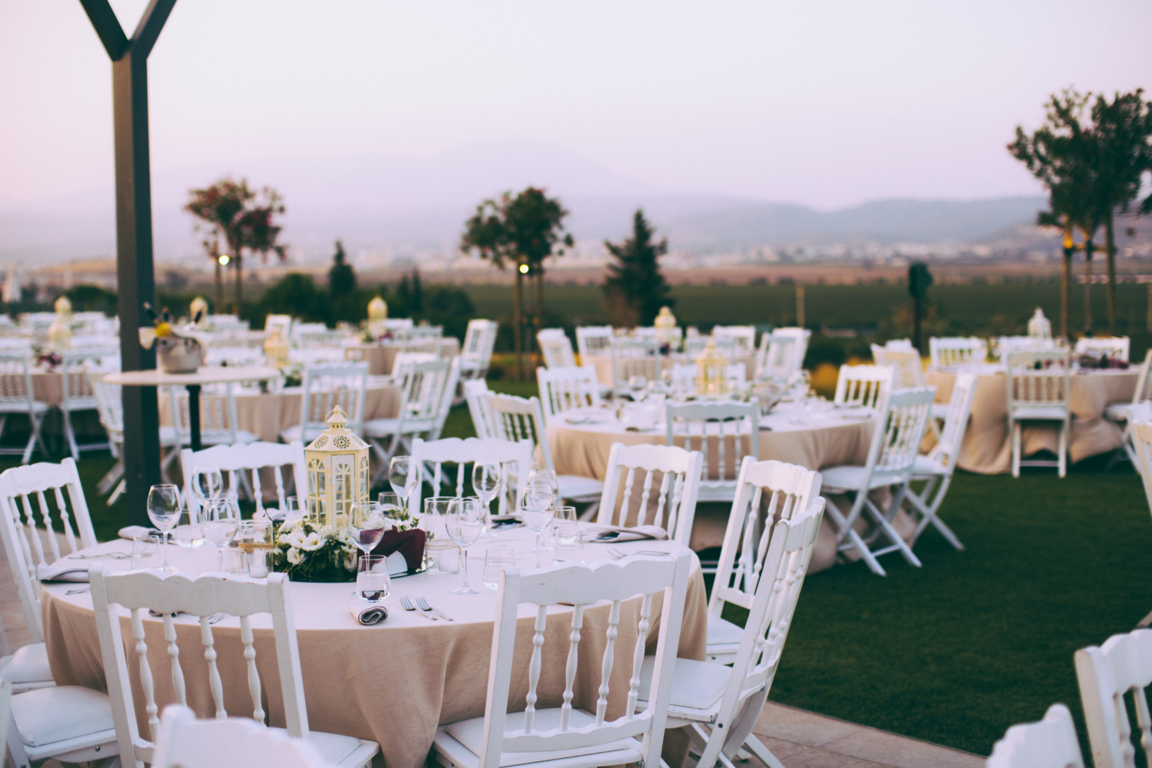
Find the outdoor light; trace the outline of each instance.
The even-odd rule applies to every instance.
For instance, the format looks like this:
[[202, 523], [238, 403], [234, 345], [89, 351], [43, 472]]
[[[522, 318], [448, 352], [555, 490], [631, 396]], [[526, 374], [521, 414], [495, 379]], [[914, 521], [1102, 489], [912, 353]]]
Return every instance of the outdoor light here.
[[304, 450], [307, 470], [307, 488], [306, 517], [316, 525], [343, 526], [347, 524], [347, 514], [352, 504], [367, 502], [369, 493], [369, 451], [367, 443], [347, 429], [347, 418], [338, 404], [327, 417], [328, 427]]
[[529, 265], [525, 263], [519, 265], [519, 272], [522, 274], [528, 274], [530, 269]]
[[230, 261], [230, 256], [226, 254], [221, 254], [218, 258], [219, 264], [222, 266], [227, 266]]

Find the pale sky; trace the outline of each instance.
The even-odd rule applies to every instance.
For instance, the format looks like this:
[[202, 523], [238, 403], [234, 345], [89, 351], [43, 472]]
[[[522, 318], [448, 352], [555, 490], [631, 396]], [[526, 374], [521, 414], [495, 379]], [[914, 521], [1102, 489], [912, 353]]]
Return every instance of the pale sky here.
[[[322, 158], [353, 155], [431, 156], [484, 140], [526, 139], [559, 145], [659, 191], [727, 194], [830, 208], [890, 197], [965, 199], [1043, 193], [1005, 149], [1017, 124], [1038, 128], [1047, 96], [1065, 87], [1109, 93], [1152, 85], [1152, 3], [1147, 0], [779, 0], [751, 1], [503, 0], [394, 2], [387, 0], [179, 0], [149, 60], [153, 173], [195, 166], [239, 167], [252, 158]], [[1, 0], [0, 5], [0, 205], [13, 206], [113, 184], [110, 64], [77, 0]], [[121, 0], [112, 3], [129, 32], [146, 2]]]

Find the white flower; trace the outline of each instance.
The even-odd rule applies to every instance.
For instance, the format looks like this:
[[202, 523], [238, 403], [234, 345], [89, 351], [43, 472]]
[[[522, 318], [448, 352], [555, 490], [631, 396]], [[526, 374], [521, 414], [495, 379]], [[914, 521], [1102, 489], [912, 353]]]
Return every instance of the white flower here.
[[357, 562], [355, 553], [345, 552], [344, 565], [345, 570], [350, 571], [355, 571]]
[[303, 537], [300, 543], [293, 545], [298, 548], [309, 552], [318, 550], [324, 546], [326, 542], [325, 538], [318, 533], [312, 532]]
[[297, 565], [302, 562], [304, 558], [300, 551], [294, 547], [290, 547], [287, 552], [287, 560], [292, 565]]
[[304, 533], [300, 531], [292, 531], [285, 539], [285, 543], [291, 547], [300, 548], [302, 547], [306, 537]]

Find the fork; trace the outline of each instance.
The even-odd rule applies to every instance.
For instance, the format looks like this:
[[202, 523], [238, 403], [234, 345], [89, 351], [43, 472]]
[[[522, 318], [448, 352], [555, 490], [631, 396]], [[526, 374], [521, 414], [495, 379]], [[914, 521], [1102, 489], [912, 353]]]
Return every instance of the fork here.
[[[402, 608], [406, 611], [415, 611], [419, 610], [413, 605], [409, 597], [403, 594], [400, 598]], [[437, 621], [436, 617], [420, 609], [419, 615], [431, 621]]]
[[441, 611], [431, 606], [424, 597], [421, 596], [416, 598], [418, 607], [426, 613], [430, 611], [434, 611], [440, 617], [448, 621], [454, 621], [454, 619], [445, 614]]
[[97, 559], [101, 558], [120, 559], [127, 559], [131, 557], [131, 553], [117, 552], [108, 552], [106, 553], [97, 553], [89, 554], [73, 553], [67, 556], [73, 559]]
[[648, 550], [642, 550], [634, 552], [624, 552], [614, 547], [610, 547], [607, 552], [617, 559], [621, 559], [630, 555], [645, 556], [659, 556], [670, 555], [671, 553], [662, 551]]

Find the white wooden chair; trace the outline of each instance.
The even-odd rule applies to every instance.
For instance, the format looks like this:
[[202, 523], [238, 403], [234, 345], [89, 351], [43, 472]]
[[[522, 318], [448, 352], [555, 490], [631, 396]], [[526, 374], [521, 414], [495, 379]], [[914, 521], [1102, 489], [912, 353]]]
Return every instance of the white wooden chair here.
[[929, 339], [930, 359], [930, 364], [934, 369], [945, 370], [956, 369], [984, 363], [987, 356], [987, 343], [982, 339], [971, 337], [933, 337]]
[[778, 767], [782, 764], [752, 732], [775, 677], [815, 545], [825, 500], [817, 498], [807, 508], [797, 510], [793, 518], [776, 521], [766, 539], [763, 571], [751, 588], [748, 617], [731, 667], [720, 662], [676, 659], [669, 709], [669, 727], [688, 726], [688, 734], [700, 756], [697, 766], [714, 766], [718, 762], [726, 768], [733, 768], [738, 751], [745, 747], [767, 765]]
[[476, 437], [483, 438], [491, 437], [490, 418], [487, 412], [487, 396], [490, 391], [485, 380], [473, 380], [464, 383], [464, 396], [466, 401]]
[[732, 349], [732, 354], [736, 356], [752, 355], [756, 348], [755, 341], [755, 327], [750, 325], [736, 326], [728, 326], [716, 325], [712, 331], [712, 336], [718, 346]]
[[559, 328], [543, 329], [537, 333], [537, 343], [543, 358], [544, 365], [548, 368], [573, 367], [577, 365], [572, 344], [564, 330]]
[[655, 341], [614, 338], [612, 344], [613, 393], [617, 396], [622, 396], [630, 394], [629, 380], [635, 376], [642, 376], [647, 382], [660, 381], [662, 374], [662, 357], [655, 352], [658, 345]]
[[[555, 469], [546, 431], [542, 409], [539, 399], [535, 397], [527, 398], [491, 393], [487, 397], [487, 408], [490, 418], [491, 436], [515, 442], [531, 440], [540, 457], [539, 466], [550, 469]], [[594, 478], [558, 473], [559, 498], [578, 503], [598, 502], [604, 490], [603, 482]], [[590, 516], [592, 509], [584, 511]]]
[[284, 442], [300, 441], [306, 445], [316, 438], [327, 426], [327, 417], [335, 406], [339, 405], [347, 418], [349, 430], [359, 434], [363, 428], [365, 394], [369, 363], [360, 362], [308, 367], [304, 370], [301, 406], [301, 423], [281, 432], [280, 437]]
[[259, 365], [263, 363], [265, 356], [261, 348], [244, 345], [229, 346], [219, 345], [213, 345], [208, 348], [205, 360], [213, 365], [222, 364], [233, 366], [240, 366]]
[[1013, 336], [1001, 336], [996, 339], [996, 347], [999, 363], [1007, 364], [1010, 356], [1018, 352], [1039, 352], [1057, 349], [1057, 342], [1049, 337]]
[[603, 525], [619, 526], [634, 525], [657, 525], [664, 528], [669, 538], [686, 547], [690, 541], [698, 496], [701, 471], [701, 456], [699, 452], [674, 447], [644, 444], [629, 446], [615, 443], [611, 446], [596, 523]]
[[266, 316], [264, 331], [267, 336], [278, 330], [283, 339], [290, 342], [292, 338], [293, 319], [290, 315], [282, 314], [270, 314]]
[[[347, 768], [365, 766], [380, 749], [377, 744], [353, 737], [310, 732], [287, 576], [275, 572], [263, 580], [242, 580], [213, 574], [190, 578], [191, 574], [177, 573], [166, 576], [144, 571], [111, 574], [103, 564], [90, 569], [91, 595], [122, 764], [139, 768], [154, 762], [155, 741], [160, 726], [156, 690], [173, 690], [177, 703], [187, 706], [187, 682], [181, 662], [182, 646], [188, 650], [188, 667], [198, 669], [204, 663], [211, 703], [211, 714], [218, 718], [226, 717], [224, 679], [247, 687], [253, 720], [265, 723], [267, 701], [259, 669], [254, 623], [271, 622], [273, 640], [264, 646], [274, 651], [287, 735], [308, 740], [329, 762]], [[130, 647], [140, 672], [148, 732], [140, 734], [134, 692], [128, 673]], [[239, 632], [227, 627], [214, 631], [209, 618], [217, 612], [239, 620]], [[148, 684], [164, 671], [152, 669], [153, 663], [167, 656], [169, 679], [158, 686]], [[233, 672], [217, 658], [231, 651], [243, 659]], [[130, 615], [132, 643], [127, 645], [121, 629], [121, 611]], [[148, 640], [166, 649], [166, 653], [148, 653]], [[196, 622], [175, 621], [174, 613], [190, 614]], [[149, 619], [150, 610], [163, 614], [160, 620]]]
[[[686, 398], [698, 394], [696, 385], [699, 368], [693, 363], [680, 363], [672, 365], [669, 373], [674, 397]], [[744, 363], [729, 363], [725, 368], [726, 375], [729, 391], [735, 393], [740, 392], [747, 387], [746, 368]]]
[[1074, 658], [1079, 687], [1094, 765], [1098, 768], [1132, 768], [1135, 764], [1135, 746], [1132, 740], [1132, 726], [1125, 700], [1130, 692], [1135, 700], [1136, 726], [1144, 737], [1139, 740], [1145, 764], [1152, 762], [1152, 741], [1146, 736], [1152, 728], [1152, 720], [1146, 700], [1148, 686], [1152, 684], [1152, 630], [1138, 629], [1129, 633], [1114, 635], [1101, 646], [1094, 646], [1076, 651]]
[[945, 497], [955, 470], [958, 457], [969, 419], [976, 386], [976, 374], [965, 372], [956, 376], [940, 439], [928, 455], [916, 455], [911, 481], [923, 481], [924, 485], [919, 490], [910, 486], [906, 497], [907, 501], [919, 518], [912, 540], [913, 544], [929, 525], [933, 526], [958, 550], [963, 550], [964, 546], [952, 531], [938, 516], [938, 511]]
[[1124, 448], [1130, 460], [1135, 464], [1136, 460], [1128, 424], [1130, 411], [1139, 403], [1145, 401], [1152, 401], [1152, 376], [1149, 375], [1152, 368], [1152, 349], [1149, 349], [1140, 368], [1136, 385], [1131, 403], [1118, 403], [1107, 405], [1104, 414], [1106, 418], [1122, 426], [1125, 432], [1125, 439]]
[[[239, 429], [234, 384], [230, 382], [204, 385], [200, 399], [200, 429], [202, 445], [230, 445], [253, 442], [258, 439], [254, 433]], [[184, 386], [170, 386], [168, 390], [173, 426], [178, 444], [182, 446], [191, 444], [191, 420], [189, 406], [189, 394]]]
[[377, 419], [365, 423], [363, 433], [381, 464], [372, 480], [374, 485], [388, 469], [390, 461], [401, 449], [410, 451], [414, 438], [436, 439], [441, 431], [455, 393], [459, 375], [458, 360], [436, 360], [414, 365], [403, 381], [399, 414], [395, 418]]
[[[124, 469], [122, 457], [124, 438], [124, 421], [122, 391], [121, 385], [110, 383], [104, 380], [104, 374], [90, 373], [90, 385], [96, 397], [99, 420], [108, 437], [110, 451], [117, 461], [114, 465], [97, 484], [97, 491], [102, 494], [110, 494], [107, 502], [109, 506], [114, 504], [124, 490], [125, 484], [123, 478]], [[174, 427], [162, 425], [159, 428], [159, 438], [161, 449], [171, 449], [162, 459], [162, 472], [167, 476], [169, 467], [179, 453], [179, 444]]]
[[73, 459], [79, 460], [80, 451], [109, 448], [108, 443], [93, 443], [81, 445], [77, 442], [72, 421], [72, 413], [98, 410], [98, 403], [90, 382], [89, 372], [105, 369], [104, 359], [111, 353], [110, 349], [67, 350], [61, 354], [62, 398], [58, 406], [62, 416], [65, 436], [70, 454]]
[[881, 412], [886, 406], [887, 398], [893, 388], [894, 373], [891, 367], [871, 365], [841, 365], [839, 372], [834, 399], [834, 406], [851, 407], [866, 406]]
[[[480, 462], [498, 462], [505, 465], [506, 488], [499, 498], [499, 514], [509, 514], [509, 500], [514, 505], [522, 496], [533, 465], [533, 444], [527, 440], [516, 442], [494, 438], [447, 438], [431, 441], [415, 438], [411, 449], [412, 465], [419, 468], [420, 480], [414, 487], [408, 501], [408, 509], [420, 509], [422, 487], [429, 484], [433, 496], [451, 495], [457, 498], [463, 498], [466, 485], [471, 483], [470, 465]], [[445, 464], [456, 464], [454, 485], [450, 476], [450, 469]], [[451, 493], [444, 493], [445, 486], [450, 487]]]
[[[600, 561], [590, 566], [581, 564], [524, 572], [513, 566], [502, 571], [484, 716], [439, 727], [433, 745], [433, 759], [450, 768], [497, 768], [511, 764], [533, 767], [589, 768], [636, 763], [659, 767], [674, 665], [679, 640], [691, 555], [681, 549], [674, 557], [626, 558], [617, 562]], [[594, 713], [573, 705], [582, 640], [605, 631], [606, 640]], [[652, 669], [649, 704], [639, 707], [640, 679], [655, 594], [662, 595], [658, 639]], [[560, 680], [560, 670], [545, 669], [544, 647], [549, 637], [558, 648], [548, 656], [558, 666], [565, 664], [562, 706], [537, 709], [539, 679]], [[606, 721], [608, 703], [616, 661], [617, 635], [633, 640], [620, 648], [624, 668], [631, 672], [615, 679], [627, 682], [627, 695], [614, 697], [624, 705], [621, 715]], [[526, 709], [509, 713], [512, 677], [520, 680], [527, 673]], [[517, 633], [519, 606], [528, 604], [536, 617], [533, 631]], [[532, 643], [527, 671], [513, 664], [518, 638], [521, 646]], [[606, 628], [602, 618], [585, 621], [587, 613], [607, 614]], [[551, 606], [564, 607], [561, 613], [548, 610]]]
[[396, 353], [393, 359], [390, 376], [393, 380], [402, 384], [411, 373], [412, 368], [418, 363], [433, 362], [440, 359], [439, 355], [433, 352], [400, 351]]
[[875, 364], [879, 366], [888, 366], [893, 368], [893, 379], [892, 386], [897, 389], [927, 386], [919, 353], [913, 349], [891, 348], [872, 344], [871, 349]]
[[184, 479], [184, 499], [192, 516], [199, 520], [201, 499], [192, 490], [193, 479], [198, 471], [215, 469], [227, 476], [226, 488], [235, 494], [242, 487], [251, 489], [257, 512], [261, 516], [265, 514], [264, 499], [260, 476], [260, 469], [270, 469], [273, 475], [279, 510], [286, 511], [287, 492], [282, 467], [289, 467], [294, 487], [300, 495], [304, 495], [307, 488], [303, 445], [299, 440], [288, 444], [256, 442], [231, 446], [221, 445], [195, 452], [190, 449], [183, 449], [181, 462]]
[[569, 410], [595, 406], [602, 402], [595, 370], [591, 365], [583, 367], [537, 367], [538, 387], [546, 423], [560, 413]]
[[576, 328], [577, 349], [580, 356], [580, 365], [589, 364], [587, 356], [612, 356], [612, 341], [614, 337], [614, 332], [611, 326], [585, 326]]
[[666, 445], [699, 451], [702, 455], [702, 476], [699, 495], [699, 501], [730, 501], [735, 498], [740, 468], [745, 456], [758, 460], [760, 448], [759, 423], [759, 399], [753, 398], [748, 402], [699, 402], [666, 404]]
[[[1019, 477], [1020, 466], [1057, 466], [1059, 478], [1065, 477], [1068, 441], [1070, 432], [1071, 358], [1067, 349], [1031, 352], [1015, 352], [1008, 357], [1007, 367], [1008, 420], [1011, 439], [1013, 477]], [[1056, 461], [1046, 460], [1022, 460], [1022, 426], [1023, 422], [1042, 422], [1055, 423], [1059, 431], [1058, 457]]]
[[706, 660], [728, 664], [735, 660], [743, 630], [738, 626], [722, 618], [724, 607], [731, 603], [745, 610], [750, 610], [766, 559], [771, 531], [778, 520], [790, 520], [818, 500], [822, 483], [820, 474], [800, 466], [772, 460], [759, 462], [747, 456], [741, 464], [736, 493], [729, 516], [708, 609]]
[[[756, 358], [756, 380], [784, 383], [790, 380], [792, 376], [801, 370], [811, 332], [805, 329], [779, 329], [762, 334]], [[801, 333], [790, 333], [795, 330]]]
[[193, 711], [181, 705], [173, 704], [164, 708], [155, 744], [153, 768], [257, 768], [264, 765], [270, 768], [334, 768], [333, 764], [324, 759], [317, 749], [304, 739], [294, 738], [279, 730], [266, 728], [250, 719], [234, 718], [197, 720]]
[[1130, 337], [1087, 337], [1079, 339], [1076, 344], [1074, 352], [1076, 356], [1087, 355], [1095, 357], [1106, 356], [1110, 358], [1127, 362], [1130, 354]]
[[37, 444], [46, 457], [48, 453], [41, 434], [43, 419], [49, 409], [48, 405], [35, 399], [27, 354], [0, 354], [0, 438], [9, 415], [26, 414], [30, 421], [30, 434], [27, 444], [22, 448], [0, 448], [0, 453], [11, 454], [20, 454], [22, 463], [27, 464], [31, 458], [34, 449]]
[[1141, 477], [1150, 509], [1152, 512], [1152, 403], [1145, 402], [1138, 405], [1130, 412], [1129, 425], [1129, 437], [1132, 442], [1132, 451], [1135, 457], [1133, 463]]
[[1047, 711], [1042, 721], [1015, 725], [1009, 728], [1002, 739], [996, 741], [985, 768], [1084, 768], [1083, 757], [1071, 713], [1064, 704], [1053, 704]]
[[[840, 552], [855, 550], [875, 574], [887, 575], [877, 560], [878, 555], [899, 551], [910, 564], [920, 567], [921, 563], [891, 523], [891, 518], [902, 504], [927, 426], [935, 389], [929, 387], [893, 391], [879, 411], [865, 465], [844, 465], [821, 469], [824, 495], [848, 493], [853, 495], [852, 506], [844, 513], [829, 498], [826, 513], [837, 526], [837, 541]], [[888, 539], [889, 545], [874, 549], [854, 528], [863, 513], [875, 528], [870, 540]], [[892, 488], [892, 502], [882, 511], [870, 497], [870, 493], [883, 488]]]
[[498, 322], [484, 319], [472, 319], [468, 323], [459, 358], [460, 376], [461, 381], [486, 378], [498, 334]]

